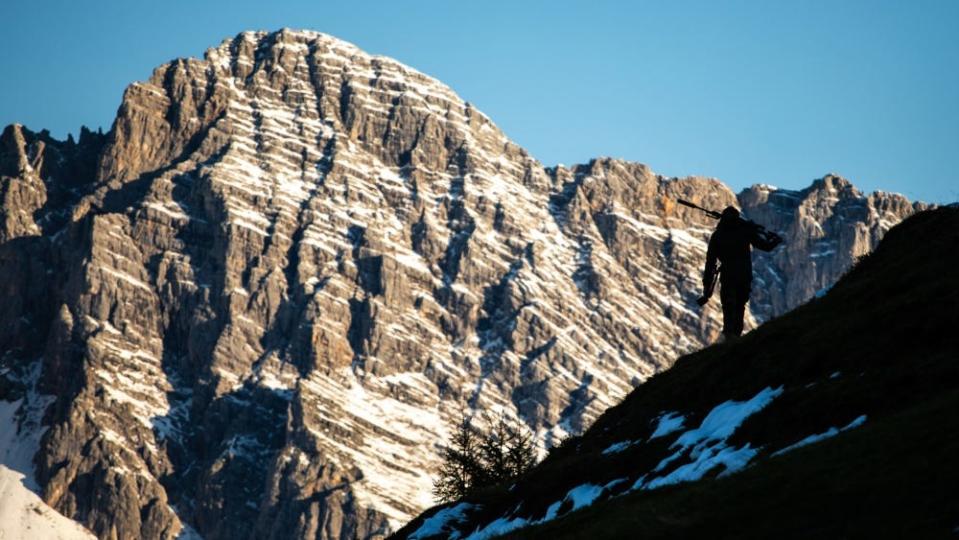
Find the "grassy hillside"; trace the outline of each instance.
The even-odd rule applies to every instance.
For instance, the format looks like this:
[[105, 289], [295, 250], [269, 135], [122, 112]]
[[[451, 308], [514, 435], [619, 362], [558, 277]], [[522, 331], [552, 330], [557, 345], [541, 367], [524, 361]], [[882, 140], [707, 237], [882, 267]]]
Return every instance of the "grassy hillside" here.
[[[526, 526], [512, 532], [518, 538], [717, 537], [863, 537], [890, 536], [921, 537], [950, 535], [959, 524], [959, 324], [959, 209], [944, 208], [918, 214], [890, 231], [876, 251], [863, 260], [825, 295], [729, 344], [717, 345], [680, 359], [674, 367], [641, 385], [619, 405], [608, 410], [583, 436], [566, 442], [519, 482], [469, 497], [470, 511], [462, 522], [448, 524], [442, 535], [459, 534], [464, 537], [495, 520], [525, 520]], [[675, 455], [681, 432], [650, 438], [665, 411], [684, 416], [684, 429], [696, 428], [723, 402], [749, 400], [766, 389], [782, 389], [762, 410], [748, 416], [724, 442], [723, 448], [756, 450], [745, 470], [719, 478], [725, 467], [712, 467], [700, 481], [631, 491], [638, 479], [665, 475], [696, 460], [691, 454]], [[775, 456], [771, 455], [809, 436], [851, 424], [865, 423], [820, 442]], [[564, 512], [576, 505], [570, 489], [586, 485], [606, 487], [583, 510]], [[417, 530], [433, 509], [398, 533], [401, 538]], [[560, 509], [543, 524], [529, 525], [544, 518], [558, 501]]]

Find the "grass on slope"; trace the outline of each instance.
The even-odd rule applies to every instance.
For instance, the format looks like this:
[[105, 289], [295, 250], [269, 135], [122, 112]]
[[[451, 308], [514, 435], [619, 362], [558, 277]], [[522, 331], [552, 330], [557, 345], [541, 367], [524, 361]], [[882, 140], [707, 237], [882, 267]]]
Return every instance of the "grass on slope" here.
[[710, 481], [634, 493], [597, 505], [540, 526], [520, 530], [509, 538], [699, 538], [712, 537], [767, 538], [923, 538], [947, 535], [959, 526], [959, 462], [959, 390], [821, 443], [805, 447], [760, 463], [739, 474]]

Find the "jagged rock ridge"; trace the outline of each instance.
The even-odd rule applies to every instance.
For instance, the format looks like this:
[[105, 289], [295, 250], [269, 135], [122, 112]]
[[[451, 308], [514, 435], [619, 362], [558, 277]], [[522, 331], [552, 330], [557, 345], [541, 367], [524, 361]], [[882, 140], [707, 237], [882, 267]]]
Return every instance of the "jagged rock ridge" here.
[[[55, 396], [36, 463], [45, 501], [103, 537], [170, 538], [195, 531], [207, 538], [265, 537], [370, 538], [382, 536], [431, 504], [430, 485], [449, 426], [466, 410], [501, 410], [526, 422], [545, 446], [582, 429], [638, 383], [719, 334], [718, 310], [697, 310], [698, 276], [712, 222], [671, 202], [677, 196], [716, 208], [738, 203], [736, 195], [715, 179], [665, 179], [642, 165], [606, 158], [570, 168], [545, 168], [441, 83], [389, 59], [370, 55], [322, 33], [286, 31], [242, 34], [207, 52], [204, 59], [176, 60], [127, 89], [111, 132], [60, 142], [17, 126], [7, 127], [0, 142], [3, 204], [0, 268], [9, 301], [0, 310], [4, 400], [25, 394], [22, 374], [38, 362], [43, 368], [37, 391]], [[864, 198], [845, 180], [829, 176], [800, 193], [757, 186], [737, 198], [746, 212], [786, 234], [789, 249], [758, 260], [763, 290], [752, 308], [755, 321], [781, 314], [830, 284], [891, 225], [917, 209], [900, 196], [877, 193]]]

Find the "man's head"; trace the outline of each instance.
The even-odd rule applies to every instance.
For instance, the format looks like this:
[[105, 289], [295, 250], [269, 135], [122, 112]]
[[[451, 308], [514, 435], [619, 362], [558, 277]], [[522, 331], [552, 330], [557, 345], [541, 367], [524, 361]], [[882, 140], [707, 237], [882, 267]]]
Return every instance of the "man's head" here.
[[720, 222], [731, 223], [736, 221], [740, 217], [740, 212], [736, 208], [732, 206], [727, 206], [721, 214]]

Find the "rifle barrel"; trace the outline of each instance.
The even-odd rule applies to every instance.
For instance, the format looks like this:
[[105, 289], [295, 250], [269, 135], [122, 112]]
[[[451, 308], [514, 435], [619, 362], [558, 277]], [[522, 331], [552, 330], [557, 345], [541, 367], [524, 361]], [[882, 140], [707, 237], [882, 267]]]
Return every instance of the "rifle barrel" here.
[[677, 199], [678, 203], [704, 212], [711, 217], [718, 220], [721, 216], [719, 213], [702, 207], [683, 199]]

